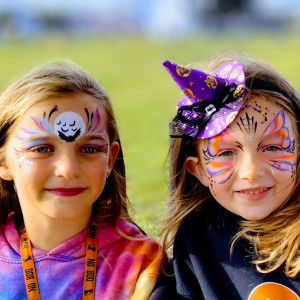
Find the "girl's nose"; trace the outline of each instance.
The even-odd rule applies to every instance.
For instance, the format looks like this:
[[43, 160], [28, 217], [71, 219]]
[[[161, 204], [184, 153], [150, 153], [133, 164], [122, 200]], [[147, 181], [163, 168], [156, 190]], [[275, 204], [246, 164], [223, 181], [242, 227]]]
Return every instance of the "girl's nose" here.
[[239, 162], [238, 170], [239, 176], [240, 178], [250, 180], [248, 181], [253, 181], [265, 175], [264, 163], [260, 160], [258, 154], [256, 153], [248, 153], [250, 154], [245, 154], [241, 160]]
[[76, 157], [71, 153], [67, 153], [63, 155], [59, 155], [55, 163], [55, 175], [58, 177], [63, 177], [67, 179], [72, 179], [78, 177], [80, 174], [80, 166], [78, 161]]

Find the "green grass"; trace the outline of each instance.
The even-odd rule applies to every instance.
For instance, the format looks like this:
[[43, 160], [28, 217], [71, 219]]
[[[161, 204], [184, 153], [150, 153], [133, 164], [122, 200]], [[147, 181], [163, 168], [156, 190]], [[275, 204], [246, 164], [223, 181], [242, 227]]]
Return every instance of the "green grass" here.
[[94, 75], [111, 97], [119, 126], [127, 171], [128, 193], [134, 209], [133, 213], [137, 222], [151, 235], [157, 236], [157, 222], [165, 216], [167, 193], [167, 181], [168, 123], [175, 114], [175, 107], [181, 95], [161, 64], [166, 59], [183, 64], [205, 59], [211, 55], [224, 51], [241, 51], [262, 59], [287, 76], [292, 83], [299, 89], [300, 85], [299, 71], [300, 67], [299, 51], [300, 45], [300, 40], [292, 36], [267, 36], [262, 33], [255, 36], [235, 37], [222, 36], [208, 37], [200, 37], [178, 42], [154, 42], [140, 38], [100, 39], [70, 40], [61, 38], [36, 41], [31, 43], [18, 41], [7, 44], [0, 45], [0, 87], [2, 91], [10, 80], [17, 77], [37, 64], [59, 58], [66, 58], [72, 60]]

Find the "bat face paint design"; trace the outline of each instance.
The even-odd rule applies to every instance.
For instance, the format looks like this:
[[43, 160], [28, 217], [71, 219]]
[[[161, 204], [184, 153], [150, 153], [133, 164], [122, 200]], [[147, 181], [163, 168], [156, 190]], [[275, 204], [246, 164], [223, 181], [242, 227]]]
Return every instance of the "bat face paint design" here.
[[[43, 117], [31, 117], [31, 118], [36, 126], [36, 128], [21, 127], [21, 131], [16, 137], [20, 140], [25, 142], [22, 146], [14, 149], [17, 157], [21, 165], [32, 165], [33, 161], [25, 157], [22, 153], [34, 148], [38, 147], [40, 151], [46, 151], [48, 146], [50, 149], [52, 145], [47, 145], [47, 141], [42, 137], [48, 134], [57, 136], [63, 141], [68, 143], [73, 142], [84, 135], [93, 134], [103, 134], [105, 131], [105, 121], [101, 120], [98, 108], [93, 112], [90, 113], [87, 109], [83, 109], [87, 118], [86, 125], [82, 117], [77, 113], [69, 111], [59, 114], [55, 119], [52, 128], [50, 121], [51, 117], [55, 112], [59, 112], [57, 105], [49, 111], [48, 118], [46, 112], [44, 112]], [[102, 149], [103, 149], [108, 147], [101, 142], [96, 145]], [[37, 135], [37, 139], [33, 137]], [[44, 145], [41, 147], [38, 145]]]
[[79, 114], [72, 112], [65, 112], [58, 116], [54, 122], [54, 130], [55, 134], [61, 138], [63, 140], [67, 142], [72, 142], [78, 138], [78, 137], [82, 136], [85, 131], [85, 125], [83, 120]]
[[[98, 107], [94, 112], [90, 113], [86, 108], [85, 113], [87, 116], [87, 127], [82, 117], [78, 114], [74, 112], [68, 111], [61, 114], [55, 118], [53, 129], [49, 121], [53, 111], [58, 111], [57, 106], [55, 110], [54, 108], [50, 111], [48, 119], [45, 112], [43, 117], [31, 117], [35, 124], [38, 129], [30, 128], [22, 128], [23, 132], [16, 137], [21, 140], [27, 139], [33, 135], [43, 135], [43, 132], [56, 135], [63, 141], [68, 142], [73, 142], [80, 137], [87, 133], [96, 133], [100, 134], [104, 132], [105, 128], [105, 121], [101, 122], [100, 113], [99, 115]], [[89, 130], [86, 133], [86, 128]]]

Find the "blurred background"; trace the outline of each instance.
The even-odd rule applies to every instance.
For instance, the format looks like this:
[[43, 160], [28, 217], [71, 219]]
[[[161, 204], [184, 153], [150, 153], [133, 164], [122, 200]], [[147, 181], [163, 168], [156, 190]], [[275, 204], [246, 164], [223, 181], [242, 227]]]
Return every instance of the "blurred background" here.
[[165, 59], [182, 64], [203, 60], [222, 51], [241, 51], [262, 59], [286, 76], [299, 90], [300, 86], [300, 51], [300, 2], [296, 0], [172, 0], [106, 0], [42, 0], [0, 0], [0, 87], [2, 92], [8, 83], [36, 65], [54, 59], [70, 59], [92, 74], [102, 85], [111, 98], [119, 126], [127, 170], [128, 192], [133, 208], [132, 214], [138, 223], [151, 235], [157, 236], [158, 221], [166, 215], [167, 188], [168, 124], [176, 112], [176, 105], [181, 96], [180, 92], [161, 65]]

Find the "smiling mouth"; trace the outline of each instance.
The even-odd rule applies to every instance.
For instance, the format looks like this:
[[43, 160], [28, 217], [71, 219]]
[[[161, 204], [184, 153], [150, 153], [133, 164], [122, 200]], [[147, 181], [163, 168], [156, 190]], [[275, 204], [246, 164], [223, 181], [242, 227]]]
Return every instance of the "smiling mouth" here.
[[256, 188], [252, 188], [236, 191], [236, 193], [246, 200], [259, 200], [264, 198], [272, 188], [273, 187], [258, 187]]
[[47, 191], [54, 194], [62, 196], [75, 196], [85, 191], [87, 189], [83, 187], [76, 187], [74, 188], [56, 188], [46, 189], [46, 191]]
[[250, 189], [237, 191], [240, 193], [243, 193], [252, 195], [256, 195], [264, 192], [272, 188], [268, 187], [262, 187], [264, 188], [256, 189]]

